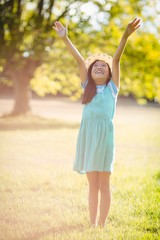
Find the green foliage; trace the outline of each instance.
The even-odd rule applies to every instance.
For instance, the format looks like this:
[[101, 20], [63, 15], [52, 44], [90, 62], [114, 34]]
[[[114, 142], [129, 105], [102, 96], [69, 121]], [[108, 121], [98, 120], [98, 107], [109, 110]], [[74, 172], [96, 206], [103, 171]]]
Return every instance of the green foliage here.
[[45, 63], [38, 67], [35, 73], [34, 77], [31, 81], [30, 86], [31, 84], [31, 89], [35, 91], [38, 95], [42, 96], [42, 97], [49, 93], [56, 95], [59, 93], [63, 93], [64, 95], [69, 96], [72, 100], [76, 100], [80, 98], [82, 93], [82, 91], [80, 85], [80, 80], [78, 74], [78, 70], [75, 61], [66, 51], [65, 47], [62, 42], [57, 41], [54, 45], [53, 48], [50, 49], [49, 54], [49, 60]]
[[[17, 75], [15, 75], [15, 69], [19, 69], [23, 68], [23, 72], [32, 80], [30, 85], [31, 89], [41, 96], [50, 93], [55, 95], [59, 93], [69, 96], [73, 99], [79, 99], [81, 95], [80, 81], [78, 77], [78, 70], [76, 64], [72, 58], [66, 51], [63, 44], [56, 35], [52, 27], [53, 23], [56, 19], [60, 19], [63, 24], [69, 23], [69, 36], [85, 59], [88, 52], [106, 52], [113, 55], [118, 45], [124, 29], [127, 23], [137, 16], [141, 16], [143, 24], [142, 28], [131, 36], [121, 61], [121, 87], [120, 94], [125, 96], [132, 95], [141, 103], [147, 100], [160, 102], [160, 76], [159, 71], [160, 67], [159, 52], [160, 47], [158, 33], [159, 28], [156, 23], [158, 12], [158, 7], [147, 0], [143, 1], [137, 1], [133, 0], [129, 1], [123, 0], [108, 1], [102, 0], [89, 2], [87, 1], [46, 1], [46, 4], [43, 0], [29, 1], [7, 0], [9, 1], [1, 1], [0, 10], [0, 73], [4, 83], [17, 79]], [[24, 66], [30, 61], [35, 62], [33, 69]], [[154, 16], [147, 9], [147, 5], [154, 12]], [[85, 10], [89, 7], [90, 11]]]
[[160, 60], [158, 56], [158, 51], [159, 45], [158, 40], [153, 34], [141, 32], [141, 34], [133, 36], [133, 38], [129, 39], [128, 45], [125, 52], [124, 57], [122, 60], [122, 77], [121, 93], [126, 95], [129, 93], [136, 97], [138, 99], [146, 99], [155, 101], [160, 102], [160, 75], [159, 71], [160, 67]]

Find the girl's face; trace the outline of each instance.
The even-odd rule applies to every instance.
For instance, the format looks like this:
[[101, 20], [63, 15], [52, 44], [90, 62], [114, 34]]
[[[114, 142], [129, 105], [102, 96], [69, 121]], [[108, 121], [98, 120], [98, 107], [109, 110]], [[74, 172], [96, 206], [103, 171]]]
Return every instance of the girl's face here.
[[109, 68], [107, 64], [108, 63], [106, 63], [103, 61], [98, 60], [98, 61], [95, 62], [93, 66], [91, 71], [91, 75], [96, 85], [101, 85], [106, 83], [107, 81], [108, 75], [109, 77]]

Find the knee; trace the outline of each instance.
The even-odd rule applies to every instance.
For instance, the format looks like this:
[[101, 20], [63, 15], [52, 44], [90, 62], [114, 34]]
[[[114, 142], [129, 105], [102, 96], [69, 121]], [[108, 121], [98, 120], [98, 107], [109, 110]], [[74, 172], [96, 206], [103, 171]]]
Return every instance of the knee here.
[[94, 184], [90, 185], [89, 186], [90, 193], [91, 191], [93, 194], [97, 194], [99, 190], [99, 188], [98, 184], [96, 184], [92, 185]]
[[102, 195], [103, 194], [108, 194], [110, 191], [109, 185], [105, 184], [99, 184], [99, 189]]

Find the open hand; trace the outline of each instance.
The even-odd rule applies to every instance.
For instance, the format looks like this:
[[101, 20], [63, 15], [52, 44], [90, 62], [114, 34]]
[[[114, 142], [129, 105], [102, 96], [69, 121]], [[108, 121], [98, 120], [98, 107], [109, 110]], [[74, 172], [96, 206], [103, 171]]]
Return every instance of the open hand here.
[[140, 27], [140, 19], [139, 18], [135, 18], [133, 21], [128, 24], [126, 30], [125, 31], [125, 35], [128, 37], [137, 29]]
[[56, 21], [54, 24], [54, 26], [52, 26], [55, 31], [56, 31], [60, 38], [64, 38], [67, 34], [67, 28], [63, 26], [60, 22]]

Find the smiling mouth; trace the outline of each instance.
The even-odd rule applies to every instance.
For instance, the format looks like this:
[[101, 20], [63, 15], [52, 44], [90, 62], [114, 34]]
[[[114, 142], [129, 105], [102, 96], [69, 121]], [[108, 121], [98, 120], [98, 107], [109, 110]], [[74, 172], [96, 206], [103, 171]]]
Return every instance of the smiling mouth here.
[[101, 70], [97, 70], [96, 69], [95, 74], [103, 74], [105, 73]]

